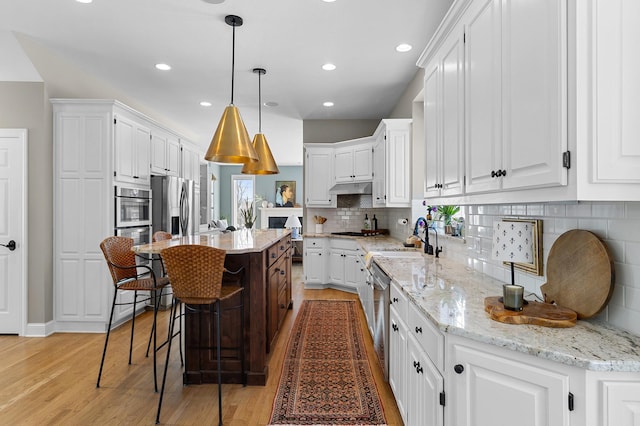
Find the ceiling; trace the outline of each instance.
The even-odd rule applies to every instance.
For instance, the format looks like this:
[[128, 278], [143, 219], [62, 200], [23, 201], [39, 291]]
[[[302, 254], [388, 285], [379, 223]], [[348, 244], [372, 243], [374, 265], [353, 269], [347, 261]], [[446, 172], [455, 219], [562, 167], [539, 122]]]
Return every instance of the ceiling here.
[[[244, 24], [236, 29], [234, 104], [239, 107], [250, 135], [258, 131], [258, 75], [251, 71], [256, 67], [266, 68], [267, 74], [261, 77], [262, 102], [276, 102], [276, 107], [262, 107], [262, 129], [272, 145], [302, 143], [302, 119], [377, 119], [387, 117], [417, 71], [416, 61], [453, 0], [339, 0], [332, 2], [317, 0], [96, 0], [89, 5], [70, 0], [0, 0], [0, 30], [8, 30], [28, 37], [78, 68], [126, 93], [138, 102], [187, 130], [188, 136], [206, 147], [231, 96], [232, 27], [223, 22], [226, 15], [233, 14], [243, 18]], [[397, 53], [395, 47], [401, 43], [411, 44], [413, 48], [409, 53]], [[157, 71], [153, 65], [163, 62], [172, 65], [171, 71]], [[320, 67], [327, 62], [336, 64], [335, 71], [325, 71]], [[198, 104], [206, 100], [213, 104], [204, 108]], [[335, 102], [332, 108], [323, 107], [325, 101]]]

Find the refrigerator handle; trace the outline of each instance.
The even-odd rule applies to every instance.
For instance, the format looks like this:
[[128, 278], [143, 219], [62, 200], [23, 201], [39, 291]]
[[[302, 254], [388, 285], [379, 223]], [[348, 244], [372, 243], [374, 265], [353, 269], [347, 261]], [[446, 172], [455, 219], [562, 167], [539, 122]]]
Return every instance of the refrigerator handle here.
[[186, 184], [182, 185], [180, 200], [180, 224], [183, 236], [187, 235], [188, 230], [189, 218], [189, 204]]

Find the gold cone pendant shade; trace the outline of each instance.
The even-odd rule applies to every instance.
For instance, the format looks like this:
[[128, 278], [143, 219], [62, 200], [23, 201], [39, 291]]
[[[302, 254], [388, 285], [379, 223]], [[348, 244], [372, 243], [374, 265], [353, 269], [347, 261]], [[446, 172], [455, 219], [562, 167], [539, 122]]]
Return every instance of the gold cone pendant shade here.
[[212, 162], [233, 163], [257, 162], [258, 156], [250, 140], [249, 136], [238, 109], [233, 103], [234, 76], [235, 62], [235, 27], [243, 24], [242, 18], [234, 15], [229, 15], [225, 17], [225, 22], [233, 28], [232, 69], [231, 102], [225, 109], [209, 147], [205, 155], [205, 159]]
[[261, 130], [261, 107], [262, 103], [261, 98], [261, 87], [260, 76], [266, 74], [266, 70], [262, 68], [254, 68], [253, 72], [258, 74], [259, 88], [259, 132], [254, 137], [253, 142], [253, 146], [259, 157], [257, 162], [245, 163], [241, 173], [246, 174], [262, 175], [273, 174], [278, 174], [279, 170], [273, 156], [265, 136]]
[[229, 105], [225, 109], [207, 152], [204, 158], [209, 161], [225, 163], [240, 163], [257, 162], [259, 157], [251, 142], [249, 135], [243, 122], [237, 107], [233, 105]]
[[270, 149], [265, 136], [263, 133], [257, 133], [254, 137], [253, 144], [254, 148], [258, 155], [258, 161], [256, 162], [245, 163], [241, 173], [246, 174], [266, 175], [267, 174], [278, 174], [279, 170]]

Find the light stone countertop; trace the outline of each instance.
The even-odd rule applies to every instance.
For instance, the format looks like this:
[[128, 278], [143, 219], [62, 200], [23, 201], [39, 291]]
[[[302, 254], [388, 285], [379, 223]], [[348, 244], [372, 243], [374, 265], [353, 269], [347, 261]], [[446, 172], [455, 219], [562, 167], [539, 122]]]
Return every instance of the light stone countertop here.
[[158, 254], [165, 248], [180, 245], [186, 245], [190, 244], [205, 245], [225, 250], [230, 254], [239, 254], [257, 252], [261, 252], [272, 245], [284, 236], [290, 234], [290, 229], [244, 229], [231, 232], [207, 232], [192, 236], [179, 237], [175, 237], [170, 240], [165, 240], [143, 245], [134, 246], [133, 249], [136, 253]]
[[[554, 328], [532, 325], [516, 325], [501, 323], [490, 319], [484, 308], [484, 297], [501, 295], [502, 282], [475, 271], [463, 264], [442, 257], [438, 259], [424, 254], [420, 257], [392, 258], [373, 254], [373, 259], [403, 290], [409, 298], [435, 326], [444, 332], [565, 364], [595, 371], [640, 372], [640, 337], [596, 320], [581, 320], [572, 328]], [[397, 250], [407, 250], [402, 243], [389, 237], [354, 237], [366, 252]], [[336, 237], [328, 234], [306, 234], [307, 237]]]

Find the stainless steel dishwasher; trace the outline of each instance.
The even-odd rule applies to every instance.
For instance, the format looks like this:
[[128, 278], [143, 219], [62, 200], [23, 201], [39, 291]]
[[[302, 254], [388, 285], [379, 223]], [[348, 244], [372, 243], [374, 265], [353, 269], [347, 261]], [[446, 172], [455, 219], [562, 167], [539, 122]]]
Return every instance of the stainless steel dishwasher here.
[[374, 324], [373, 331], [373, 339], [374, 349], [380, 364], [383, 368], [385, 380], [388, 380], [389, 360], [388, 354], [389, 334], [389, 314], [390, 292], [390, 279], [386, 274], [374, 261], [371, 265], [370, 269], [373, 282], [373, 320]]

